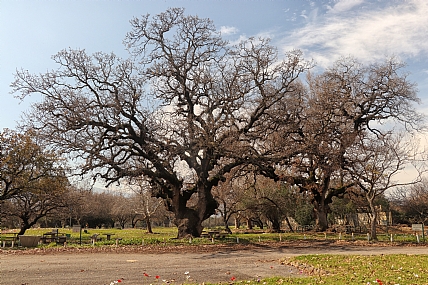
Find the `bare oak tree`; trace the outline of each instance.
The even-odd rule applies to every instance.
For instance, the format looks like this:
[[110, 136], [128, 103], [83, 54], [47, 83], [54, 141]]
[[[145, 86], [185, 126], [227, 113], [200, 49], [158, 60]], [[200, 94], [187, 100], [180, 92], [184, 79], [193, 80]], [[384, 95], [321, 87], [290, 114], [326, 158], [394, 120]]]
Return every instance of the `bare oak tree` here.
[[400, 123], [410, 130], [419, 129], [423, 120], [422, 116], [415, 111], [414, 104], [419, 102], [414, 84], [408, 81], [406, 74], [401, 71], [404, 65], [394, 59], [389, 59], [381, 63], [364, 65], [352, 58], [343, 58], [321, 74], [308, 77], [308, 84], [301, 101], [306, 107], [301, 110], [299, 125], [296, 132], [289, 136], [291, 144], [296, 148], [295, 153], [285, 167], [289, 173], [282, 177], [291, 184], [300, 187], [301, 191], [311, 194], [316, 216], [317, 230], [324, 230], [328, 228], [327, 215], [332, 198], [343, 194], [355, 181], [345, 179], [346, 174], [344, 170], [347, 152], [358, 142], [358, 137], [367, 134], [382, 134], [389, 131], [387, 122]]
[[[221, 37], [210, 20], [184, 14], [183, 9], [173, 8], [153, 17], [147, 15], [131, 20], [132, 30], [127, 36], [125, 42], [135, 58], [123, 61], [112, 54], [96, 53], [91, 56], [80, 50], [63, 50], [53, 57], [59, 68], [40, 75], [33, 75], [25, 71], [18, 71], [13, 87], [23, 98], [33, 93], [43, 94], [43, 102], [35, 104], [27, 120], [28, 126], [42, 131], [45, 139], [74, 157], [79, 162], [83, 173], [93, 172], [109, 184], [130, 177], [145, 177], [155, 191], [153, 195], [163, 198], [169, 211], [174, 213], [179, 237], [200, 236], [202, 229], [202, 221], [214, 214], [218, 204], [210, 191], [234, 167], [244, 164], [252, 164], [260, 166], [262, 172], [273, 172], [274, 168], [268, 163], [271, 155], [257, 144], [263, 131], [261, 127], [271, 109], [295, 90], [295, 79], [311, 65], [302, 60], [300, 52], [290, 52], [284, 60], [278, 60], [277, 51], [267, 40], [250, 39], [235, 46], [229, 46]], [[192, 198], [195, 203], [187, 203]]]

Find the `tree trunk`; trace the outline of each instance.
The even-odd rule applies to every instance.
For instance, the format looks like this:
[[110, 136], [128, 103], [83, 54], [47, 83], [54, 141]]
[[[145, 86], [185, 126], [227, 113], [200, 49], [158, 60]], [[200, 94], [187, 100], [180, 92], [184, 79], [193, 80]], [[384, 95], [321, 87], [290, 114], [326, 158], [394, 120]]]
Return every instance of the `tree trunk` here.
[[371, 216], [372, 214], [370, 225], [370, 231], [371, 239], [373, 240], [377, 240], [377, 233], [376, 229], [377, 225], [377, 212], [374, 203], [374, 198], [368, 197], [367, 196], [368, 203], [369, 201], [369, 205], [371, 212]]
[[[200, 237], [203, 229], [202, 222], [210, 217], [218, 207], [218, 202], [213, 197], [211, 193], [211, 186], [202, 184], [195, 192], [189, 191], [181, 191], [181, 184], [173, 190], [171, 199], [169, 200], [168, 209], [174, 213], [174, 224], [177, 226], [178, 230], [177, 238], [186, 238], [190, 236], [195, 237]], [[196, 195], [197, 199], [194, 207], [188, 207], [187, 203], [194, 194]]]
[[253, 224], [251, 219], [249, 217], [247, 220], [247, 229], [252, 230], [253, 228]]
[[232, 232], [229, 227], [228, 224], [228, 217], [227, 219], [226, 215], [223, 216], [223, 220], [225, 227], [225, 229], [227, 233], [231, 234]]
[[314, 208], [316, 223], [316, 230], [319, 231], [326, 231], [328, 228], [327, 212], [324, 206], [324, 203], [319, 203], [321, 204], [315, 203]]
[[241, 224], [240, 222], [240, 218], [239, 217], [235, 217], [234, 220], [235, 225], [235, 229], [239, 229]]
[[147, 234], [148, 233], [152, 234], [153, 233], [152, 229], [151, 220], [149, 216], [146, 216]]
[[21, 218], [23, 222], [21, 224], [20, 230], [18, 234], [18, 236], [20, 235], [24, 235], [26, 231], [27, 230], [31, 228], [36, 223], [39, 218], [35, 219], [35, 221], [30, 222], [29, 219], [22, 217]]
[[288, 216], [285, 216], [285, 219], [289, 228], [291, 232], [295, 232], [294, 231], [290, 222]]
[[281, 224], [278, 219], [271, 219], [272, 227], [272, 232], [278, 233], [281, 232]]
[[202, 223], [202, 219], [200, 219], [196, 211], [192, 209], [188, 208], [184, 208], [180, 213], [177, 213], [174, 222], [178, 229], [178, 233], [177, 238], [186, 238], [190, 236], [195, 237], [200, 237], [203, 229]]

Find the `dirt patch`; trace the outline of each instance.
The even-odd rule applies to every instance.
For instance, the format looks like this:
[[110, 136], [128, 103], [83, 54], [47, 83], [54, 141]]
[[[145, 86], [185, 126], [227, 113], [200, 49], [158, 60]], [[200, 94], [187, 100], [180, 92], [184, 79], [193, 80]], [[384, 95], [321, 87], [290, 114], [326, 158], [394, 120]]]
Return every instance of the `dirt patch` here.
[[296, 277], [303, 276], [303, 272], [292, 266], [285, 265], [280, 261], [286, 257], [307, 254], [393, 254], [401, 253], [414, 254], [428, 254], [428, 246], [401, 246], [397, 244], [393, 246], [381, 246], [377, 244], [319, 241], [290, 242], [244, 245], [224, 245], [174, 246], [170, 247], [158, 246], [128, 246], [118, 247], [110, 246], [79, 249], [63, 247], [57, 248], [21, 250], [0, 250], [1, 274], [0, 284], [66, 284], [109, 284], [114, 281], [121, 280], [120, 284], [155, 284], [168, 283], [172, 284], [214, 282], [230, 283], [232, 281], [247, 280], [255, 280], [267, 277], [279, 276], [286, 277]]

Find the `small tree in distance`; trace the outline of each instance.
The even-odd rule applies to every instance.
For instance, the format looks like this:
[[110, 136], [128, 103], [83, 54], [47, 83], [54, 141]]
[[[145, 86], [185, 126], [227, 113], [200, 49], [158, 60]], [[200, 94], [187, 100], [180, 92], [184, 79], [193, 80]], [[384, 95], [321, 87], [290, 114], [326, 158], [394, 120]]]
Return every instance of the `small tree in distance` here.
[[[369, 205], [371, 216], [370, 234], [372, 239], [377, 240], [376, 228], [378, 220], [378, 211], [375, 204], [375, 199], [385, 194], [385, 192], [391, 189], [408, 185], [416, 185], [422, 181], [422, 175], [426, 170], [421, 155], [417, 153], [418, 149], [416, 145], [408, 140], [401, 134], [396, 135], [386, 134], [383, 135], [379, 134], [376, 136], [371, 136], [359, 137], [359, 140], [352, 150], [348, 152], [348, 164], [346, 167], [349, 173], [358, 186], [364, 193]], [[407, 167], [409, 171], [412, 167], [417, 176], [407, 181], [400, 181], [396, 180], [396, 176]]]

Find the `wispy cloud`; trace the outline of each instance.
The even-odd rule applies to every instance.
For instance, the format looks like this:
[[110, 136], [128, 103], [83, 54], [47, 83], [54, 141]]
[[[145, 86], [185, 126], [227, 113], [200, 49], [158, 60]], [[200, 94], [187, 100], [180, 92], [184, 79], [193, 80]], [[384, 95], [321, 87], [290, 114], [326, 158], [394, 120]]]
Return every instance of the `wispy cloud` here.
[[339, 13], [347, 11], [363, 3], [365, 1], [363, 0], [340, 0], [332, 7], [327, 7], [329, 8], [329, 12], [334, 13]]
[[239, 31], [236, 27], [225, 26], [221, 26], [220, 29], [221, 34], [224, 36], [235, 34]]
[[360, 9], [351, 13], [350, 10], [363, 2], [362, 0], [342, 0], [337, 3], [323, 15], [318, 15], [314, 20], [309, 22], [302, 28], [295, 30], [283, 40], [283, 47], [285, 51], [295, 48], [301, 48], [307, 56], [314, 58], [319, 65], [325, 66], [342, 56], [354, 56], [363, 61], [371, 61], [384, 58], [389, 55], [396, 55], [405, 58], [428, 55], [428, 0], [411, 0], [403, 2], [391, 2], [390, 6], [368, 10]]

